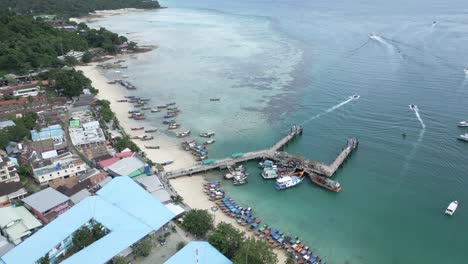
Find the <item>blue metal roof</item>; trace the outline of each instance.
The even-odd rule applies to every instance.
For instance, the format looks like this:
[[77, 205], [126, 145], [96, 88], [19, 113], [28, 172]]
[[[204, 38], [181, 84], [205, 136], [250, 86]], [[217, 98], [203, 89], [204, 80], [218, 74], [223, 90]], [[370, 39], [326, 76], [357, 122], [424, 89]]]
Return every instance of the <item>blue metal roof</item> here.
[[194, 264], [198, 263], [199, 264], [232, 264], [232, 262], [215, 248], [207, 242], [201, 241], [192, 241], [170, 258], [163, 264], [179, 264], [183, 263], [189, 264], [193, 263]]
[[42, 128], [39, 132], [35, 130], [31, 130], [31, 139], [34, 141], [43, 140], [62, 136], [64, 135], [64, 131], [60, 125], [54, 125], [44, 128]]
[[83, 200], [3, 256], [0, 260], [7, 264], [22, 263], [34, 263], [68, 237], [76, 230], [92, 219], [97, 220], [111, 232], [87, 247], [64, 260], [63, 264], [86, 263], [104, 263], [151, 232], [158, 229], [172, 219], [175, 215], [167, 209], [136, 183], [128, 177], [117, 177], [99, 191], [96, 196], [89, 197]]

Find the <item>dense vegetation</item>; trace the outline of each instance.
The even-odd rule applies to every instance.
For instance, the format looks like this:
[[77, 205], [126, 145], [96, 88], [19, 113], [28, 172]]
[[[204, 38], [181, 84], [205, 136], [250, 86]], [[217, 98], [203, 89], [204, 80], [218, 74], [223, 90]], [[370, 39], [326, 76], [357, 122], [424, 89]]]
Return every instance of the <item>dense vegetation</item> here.
[[107, 100], [99, 100], [94, 104], [97, 109], [100, 116], [105, 122], [109, 122], [114, 119], [115, 115], [112, 111], [110, 107], [110, 102]]
[[122, 136], [124, 137], [117, 137], [112, 144], [115, 149], [120, 152], [127, 148], [134, 152], [139, 152], [140, 150], [138, 146], [126, 135]]
[[20, 118], [9, 118], [14, 121], [16, 125], [11, 127], [3, 128], [5, 129], [0, 130], [0, 147], [5, 148], [8, 144], [9, 141], [19, 142], [30, 137], [30, 130], [35, 129], [37, 117], [37, 113], [30, 112], [25, 114]]
[[211, 233], [209, 237], [208, 242], [216, 248], [227, 257], [231, 259], [235, 256], [245, 238], [245, 233], [239, 231], [230, 224], [222, 222], [217, 225], [215, 230]]
[[98, 30], [89, 28], [84, 24], [78, 24], [78, 32], [69, 32], [54, 28], [42, 21], [29, 16], [18, 16], [10, 12], [0, 11], [0, 53], [0, 75], [11, 73], [25, 73], [29, 70], [36, 68], [51, 67], [59, 67], [67, 64], [57, 59], [58, 56], [66, 54], [69, 50], [84, 51], [90, 48], [102, 48], [110, 52], [115, 52], [115, 46], [127, 41], [125, 37], [115, 34], [103, 28]]
[[207, 210], [197, 209], [192, 209], [185, 214], [184, 219], [182, 226], [189, 232], [199, 239], [205, 237], [208, 232], [213, 229], [213, 218], [211, 214]]
[[61, 16], [68, 17], [87, 15], [90, 12], [97, 10], [131, 8], [160, 8], [158, 1], [135, 0], [59, 0], [0, 0], [0, 10], [8, 10], [9, 8], [16, 13], [27, 14], [57, 14]]
[[85, 88], [90, 89], [91, 92], [96, 94], [98, 91], [93, 88], [91, 84], [91, 80], [84, 76], [82, 72], [74, 69], [68, 68], [70, 69], [53, 69], [41, 75], [41, 78], [48, 80], [50, 84], [50, 89], [54, 90], [58, 95], [70, 97], [79, 96]]
[[244, 240], [234, 258], [233, 261], [234, 264], [261, 264], [278, 263], [277, 255], [273, 251], [272, 246], [263, 240], [261, 240], [254, 238], [249, 238]]

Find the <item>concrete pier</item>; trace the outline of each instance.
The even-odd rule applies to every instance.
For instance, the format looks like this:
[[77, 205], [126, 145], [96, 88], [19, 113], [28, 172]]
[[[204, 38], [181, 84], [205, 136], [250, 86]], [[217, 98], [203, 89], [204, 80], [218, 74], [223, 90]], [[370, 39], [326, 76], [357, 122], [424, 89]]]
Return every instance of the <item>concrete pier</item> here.
[[280, 160], [291, 159], [296, 160], [304, 165], [305, 170], [310, 173], [314, 172], [325, 176], [330, 177], [341, 167], [343, 163], [358, 145], [357, 139], [353, 138], [348, 139], [347, 144], [339, 154], [332, 164], [326, 165], [313, 160], [306, 160], [302, 157], [289, 154], [285, 152], [278, 152], [282, 149], [290, 142], [300, 135], [302, 135], [303, 129], [299, 126], [293, 126], [287, 135], [281, 139], [270, 148], [263, 150], [248, 152], [241, 156], [236, 158], [230, 157], [217, 160], [210, 164], [201, 164], [188, 168], [170, 171], [164, 173], [165, 178], [170, 179], [209, 171], [215, 169], [223, 169], [234, 164], [251, 160], [270, 159], [278, 161]]

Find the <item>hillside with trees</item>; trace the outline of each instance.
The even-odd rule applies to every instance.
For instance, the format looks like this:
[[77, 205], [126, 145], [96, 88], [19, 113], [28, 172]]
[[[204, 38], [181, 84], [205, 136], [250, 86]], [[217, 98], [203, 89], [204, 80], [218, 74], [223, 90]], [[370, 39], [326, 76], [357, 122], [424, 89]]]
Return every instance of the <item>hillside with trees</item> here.
[[128, 40], [124, 37], [111, 32], [103, 28], [99, 29], [90, 29], [84, 24], [78, 24], [78, 31], [70, 32], [54, 28], [40, 20], [36, 20], [30, 16], [22, 16], [16, 15], [10, 12], [4, 12], [0, 14], [0, 47], [0, 75], [11, 73], [17, 73], [22, 74], [31, 69], [37, 68], [60, 67], [65, 64], [56, 57], [63, 55], [70, 50], [85, 51], [90, 48], [102, 48], [110, 52], [115, 52], [115, 46]]
[[127, 8], [143, 8], [147, 9], [154, 8], [159, 8], [160, 6], [158, 1], [134, 0], [0, 0], [0, 10], [10, 10], [15, 13], [37, 15], [45, 14], [58, 15], [64, 17], [74, 17], [86, 15], [90, 12], [97, 10], [105, 10]]

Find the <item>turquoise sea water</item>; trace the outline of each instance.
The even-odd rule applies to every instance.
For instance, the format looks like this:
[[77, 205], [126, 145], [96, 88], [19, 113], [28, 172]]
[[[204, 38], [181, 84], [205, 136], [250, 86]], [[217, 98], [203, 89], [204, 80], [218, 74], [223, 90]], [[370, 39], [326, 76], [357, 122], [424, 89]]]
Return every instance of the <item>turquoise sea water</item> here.
[[[468, 243], [467, 210], [468, 145], [454, 139], [465, 130], [456, 127], [457, 122], [468, 118], [468, 80], [462, 69], [468, 62], [468, 9], [463, 1], [346, 1], [217, 1], [203, 0], [197, 1], [161, 1], [168, 9], [110, 17], [92, 25], [107, 27], [141, 43], [158, 45], [159, 49], [130, 60], [126, 73], [139, 88], [135, 93], [144, 96], [151, 96], [156, 105], [176, 100], [183, 112], [177, 121], [194, 132], [215, 131], [217, 143], [211, 146], [210, 153], [213, 158], [223, 157], [235, 152], [264, 148], [272, 144], [294, 123], [304, 125], [305, 134], [287, 148], [288, 152], [331, 163], [349, 135], [360, 139], [359, 149], [334, 177], [344, 189], [338, 194], [319, 189], [308, 181], [296, 188], [280, 192], [273, 189], [273, 182], [261, 179], [254, 163], [248, 165], [252, 176], [248, 185], [240, 187], [224, 184], [230, 195], [243, 204], [252, 206], [264, 221], [286, 232], [299, 235], [330, 263], [467, 263], [468, 255], [464, 248]], [[443, 212], [451, 200], [459, 200], [460, 206], [453, 218], [446, 217]], [[410, 108], [408, 104], [417, 104], [425, 129]], [[155, 115], [147, 122], [156, 127], [160, 126], [161, 117]], [[361, 94], [361, 100], [347, 102], [348, 96]], [[381, 36], [373, 40], [367, 37], [371, 31]], [[221, 102], [208, 102], [211, 97], [221, 97]], [[400, 134], [403, 129], [408, 133], [404, 140]]]

